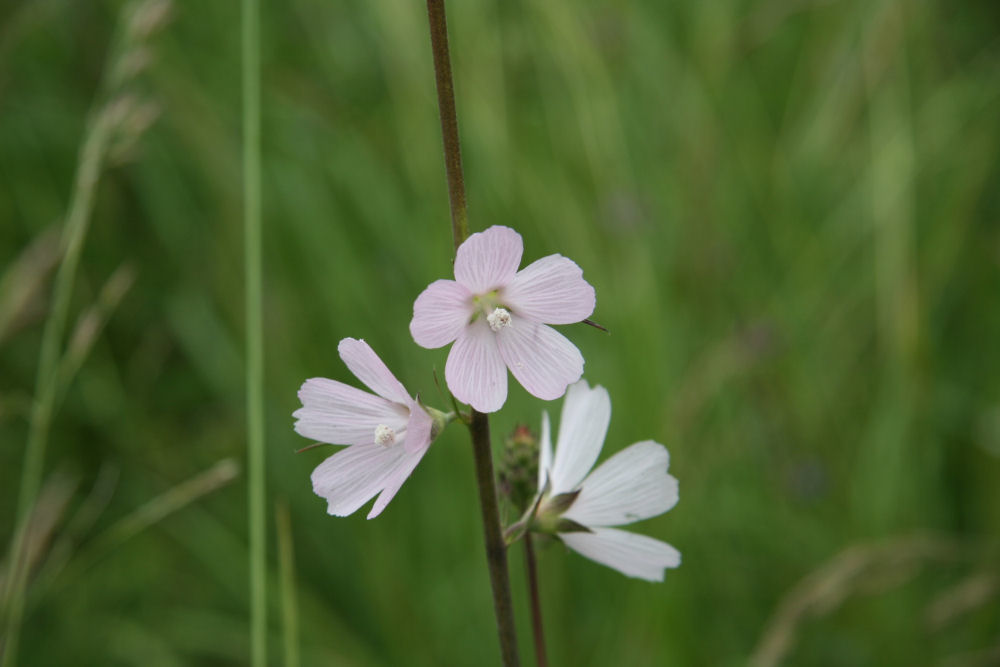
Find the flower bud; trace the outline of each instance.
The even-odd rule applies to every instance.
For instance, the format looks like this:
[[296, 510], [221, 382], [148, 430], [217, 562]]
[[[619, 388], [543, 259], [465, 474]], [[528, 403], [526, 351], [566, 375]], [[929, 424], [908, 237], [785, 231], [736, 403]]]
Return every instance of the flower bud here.
[[523, 513], [529, 506], [537, 493], [538, 459], [538, 440], [526, 425], [518, 425], [510, 436], [505, 439], [498, 467], [500, 493], [507, 498], [518, 513]]

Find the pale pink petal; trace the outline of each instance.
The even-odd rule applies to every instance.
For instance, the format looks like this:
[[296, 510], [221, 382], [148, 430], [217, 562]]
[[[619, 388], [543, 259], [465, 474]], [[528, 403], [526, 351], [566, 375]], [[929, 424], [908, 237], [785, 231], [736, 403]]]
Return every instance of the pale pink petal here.
[[607, 390], [600, 386], [590, 389], [585, 379], [568, 387], [560, 418], [559, 431], [552, 473], [552, 494], [573, 491], [593, 466], [599, 456], [609, 425], [611, 413], [611, 403]]
[[384, 486], [367, 518], [372, 519], [379, 515], [409, 477], [428, 449], [431, 443], [431, 430], [433, 422], [431, 418], [415, 401], [411, 407], [411, 416], [406, 429], [404, 447], [407, 454], [400, 464], [384, 482]]
[[431, 430], [433, 425], [433, 421], [430, 415], [415, 401], [411, 401], [410, 406], [410, 416], [406, 427], [405, 444], [407, 451], [411, 452], [426, 451], [431, 442]]
[[672, 508], [678, 501], [678, 484], [676, 479], [668, 473], [669, 456], [665, 447], [652, 441], [644, 441], [630, 446], [605, 461], [582, 482], [580, 494], [564, 516], [586, 526], [604, 526], [623, 525], [662, 514]]
[[500, 293], [501, 301], [517, 314], [546, 324], [567, 324], [579, 322], [592, 314], [595, 306], [595, 292], [593, 287], [583, 279], [583, 272], [575, 262], [560, 255], [551, 255], [538, 260], [518, 272], [510, 283]]
[[568, 546], [587, 558], [617, 570], [628, 576], [651, 581], [663, 581], [665, 568], [677, 568], [681, 561], [680, 553], [672, 546], [661, 541], [642, 535], [610, 528], [598, 528], [591, 532], [561, 533], [559, 536]]
[[542, 425], [540, 439], [540, 454], [538, 472], [538, 480], [537, 489], [539, 493], [545, 489], [546, 481], [551, 478], [552, 459], [553, 457], [552, 450], [550, 421], [547, 412], [543, 410], [542, 421]]
[[339, 516], [350, 515], [378, 493], [384, 489], [397, 471], [408, 466], [413, 458], [419, 460], [420, 456], [407, 453], [404, 447], [397, 445], [387, 447], [375, 443], [351, 446], [328, 458], [314, 470], [311, 477], [314, 492], [327, 500], [329, 514]]
[[441, 347], [455, 340], [469, 322], [474, 311], [471, 293], [462, 285], [456, 281], [442, 279], [430, 284], [417, 298], [414, 304], [413, 317], [410, 324], [410, 332], [417, 345], [430, 349]]
[[354, 375], [362, 382], [377, 394], [389, 400], [406, 405], [410, 401], [410, 397], [403, 386], [395, 377], [372, 349], [365, 341], [351, 338], [345, 338], [339, 342], [338, 351], [342, 359]]
[[470, 404], [475, 410], [486, 413], [496, 411], [504, 404], [507, 394], [507, 378], [506, 369], [497, 347], [496, 337], [482, 318], [465, 328], [450, 351], [445, 368], [445, 375], [448, 388], [459, 401]]
[[567, 386], [582, 376], [584, 361], [578, 349], [570, 341], [550, 327], [522, 318], [511, 317], [510, 325], [502, 328], [496, 335], [497, 345], [504, 362], [515, 377], [529, 393], [544, 400], [553, 400], [563, 395]]
[[500, 226], [493, 226], [484, 231], [470, 235], [457, 250], [454, 266], [454, 273], [457, 280], [474, 294], [484, 294], [508, 284], [513, 278], [520, 263], [523, 247], [521, 236], [511, 228]]
[[355, 445], [373, 443], [375, 428], [380, 424], [384, 424], [397, 431], [405, 427], [410, 413], [405, 407], [364, 391], [324, 377], [305, 380], [298, 393], [303, 406], [292, 414], [296, 421], [294, 428], [302, 436], [326, 443]]

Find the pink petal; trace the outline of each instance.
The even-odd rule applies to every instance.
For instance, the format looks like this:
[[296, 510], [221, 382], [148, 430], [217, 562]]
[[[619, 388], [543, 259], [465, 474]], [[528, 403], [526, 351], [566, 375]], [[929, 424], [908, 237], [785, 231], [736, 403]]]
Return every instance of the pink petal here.
[[617, 570], [628, 576], [651, 581], [662, 581], [664, 576], [664, 568], [677, 568], [681, 561], [680, 553], [672, 546], [656, 539], [642, 535], [610, 528], [597, 528], [591, 533], [580, 532], [559, 534], [560, 538], [571, 548], [587, 558]]
[[410, 332], [416, 343], [421, 346], [430, 349], [441, 347], [455, 340], [469, 322], [474, 310], [471, 293], [463, 286], [455, 281], [441, 279], [431, 284], [419, 295], [414, 304], [414, 311], [410, 326]]
[[367, 518], [371, 519], [379, 515], [396, 494], [429, 448], [431, 441], [432, 418], [415, 402], [411, 409], [411, 416], [406, 431], [404, 447], [407, 453], [406, 460], [385, 480], [383, 488]]
[[583, 371], [584, 360], [578, 349], [567, 339], [550, 327], [522, 318], [511, 317], [510, 325], [502, 328], [496, 335], [497, 345], [504, 362], [516, 378], [530, 394], [545, 400], [553, 400], [565, 394], [567, 385], [579, 379]]
[[377, 394], [388, 400], [407, 405], [411, 400], [403, 385], [399, 382], [382, 361], [365, 341], [351, 338], [345, 338], [339, 342], [338, 351], [342, 359], [354, 375], [362, 382]]
[[411, 402], [409, 421], [406, 426], [405, 443], [406, 450], [410, 452], [426, 451], [431, 442], [431, 430], [433, 425], [433, 421], [429, 414], [415, 401]]
[[590, 316], [595, 308], [595, 292], [593, 287], [583, 279], [583, 272], [575, 262], [560, 255], [552, 255], [538, 260], [518, 272], [501, 294], [502, 301], [519, 315], [548, 324], [568, 324], [578, 322]]
[[605, 526], [622, 525], [659, 515], [671, 509], [678, 502], [678, 484], [676, 479], [667, 472], [670, 457], [665, 447], [651, 440], [634, 444], [619, 452], [604, 462], [583, 481], [580, 494], [564, 516], [586, 526]]
[[482, 232], [470, 235], [457, 250], [454, 268], [455, 278], [474, 294], [484, 294], [508, 284], [513, 278], [520, 263], [523, 247], [521, 236], [509, 227], [493, 226]]
[[568, 492], [576, 488], [591, 469], [599, 456], [609, 425], [611, 413], [611, 404], [607, 390], [600, 386], [590, 388], [584, 379], [570, 386], [565, 397], [561, 414], [554, 462], [552, 472], [552, 493]]
[[454, 344], [447, 359], [445, 371], [446, 381], [450, 391], [459, 401], [470, 404], [476, 410], [482, 412], [494, 412], [504, 405], [507, 394], [507, 379], [506, 368], [498, 350], [496, 337], [482, 317], [465, 329]]
[[387, 486], [388, 482], [394, 482], [399, 471], [412, 470], [424, 453], [409, 454], [404, 447], [397, 445], [386, 447], [373, 443], [349, 447], [328, 458], [314, 470], [311, 477], [314, 492], [327, 500], [329, 514], [339, 516], [350, 515]]
[[359, 445], [373, 443], [375, 428], [380, 424], [384, 424], [398, 431], [406, 426], [409, 412], [405, 407], [369, 393], [336, 381], [324, 378], [312, 378], [304, 382], [298, 393], [303, 406], [292, 414], [296, 421], [294, 428], [302, 436], [326, 443]]

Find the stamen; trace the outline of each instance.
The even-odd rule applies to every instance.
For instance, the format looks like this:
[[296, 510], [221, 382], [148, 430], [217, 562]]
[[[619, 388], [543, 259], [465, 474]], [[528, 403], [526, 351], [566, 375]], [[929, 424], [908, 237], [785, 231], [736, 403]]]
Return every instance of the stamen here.
[[382, 446], [387, 447], [395, 443], [396, 437], [395, 431], [390, 427], [384, 424], [380, 424], [375, 428], [374, 439], [375, 443]]
[[487, 321], [492, 331], [498, 332], [503, 328], [511, 325], [511, 316], [509, 311], [502, 307], [497, 307], [494, 311], [487, 316]]

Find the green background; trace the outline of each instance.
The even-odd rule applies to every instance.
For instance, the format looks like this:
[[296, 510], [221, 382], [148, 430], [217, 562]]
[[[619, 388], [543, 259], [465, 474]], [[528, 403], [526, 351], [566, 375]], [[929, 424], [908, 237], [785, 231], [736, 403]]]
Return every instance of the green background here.
[[[741, 665], [755, 655], [760, 665], [992, 665], [1000, 660], [1000, 352], [1000, 12], [995, 2], [472, 0], [449, 3], [451, 42], [472, 229], [509, 224], [525, 237], [525, 262], [556, 252], [574, 258], [598, 293], [595, 317], [611, 335], [580, 325], [561, 328], [587, 358], [585, 378], [609, 389], [614, 409], [603, 457], [649, 437], [667, 445], [682, 499], [671, 512], [632, 528], [676, 545], [685, 560], [661, 585], [632, 580], [552, 544], [540, 554], [543, 606], [552, 665]], [[0, 472], [0, 538], [12, 535], [40, 341], [86, 121], [121, 99], [125, 109], [94, 193], [95, 207], [73, 295], [70, 335], [89, 312], [103, 327], [74, 353], [46, 456], [46, 508], [21, 648], [22, 665], [239, 665], [249, 660], [245, 477], [122, 533], [136, 510], [228, 456], [243, 461], [245, 447], [239, 6], [237, 2], [177, 2], [159, 30], [137, 36], [120, 27], [133, 5], [111, 1], [9, 0], [0, 6]], [[431, 369], [443, 369], [446, 350], [423, 350], [407, 334], [413, 300], [430, 281], [449, 275], [452, 247], [426, 16], [419, 0], [263, 2], [262, 40], [264, 256], [268, 517], [285, 502], [291, 519], [303, 665], [478, 665], [499, 663], [467, 432], [452, 424], [379, 519], [328, 517], [308, 475], [330, 450], [294, 451], [309, 443], [291, 431], [297, 388], [309, 376], [356, 383], [335, 354], [341, 337], [364, 337], [411, 390], [444, 409]], [[492, 420], [494, 439], [561, 407], [534, 399], [512, 381], [508, 404]], [[275, 523], [268, 535], [272, 664], [282, 661], [282, 620]], [[532, 664], [522, 553], [515, 547], [510, 562], [524, 663]], [[118, 302], [104, 287], [112, 275], [128, 288]]]

